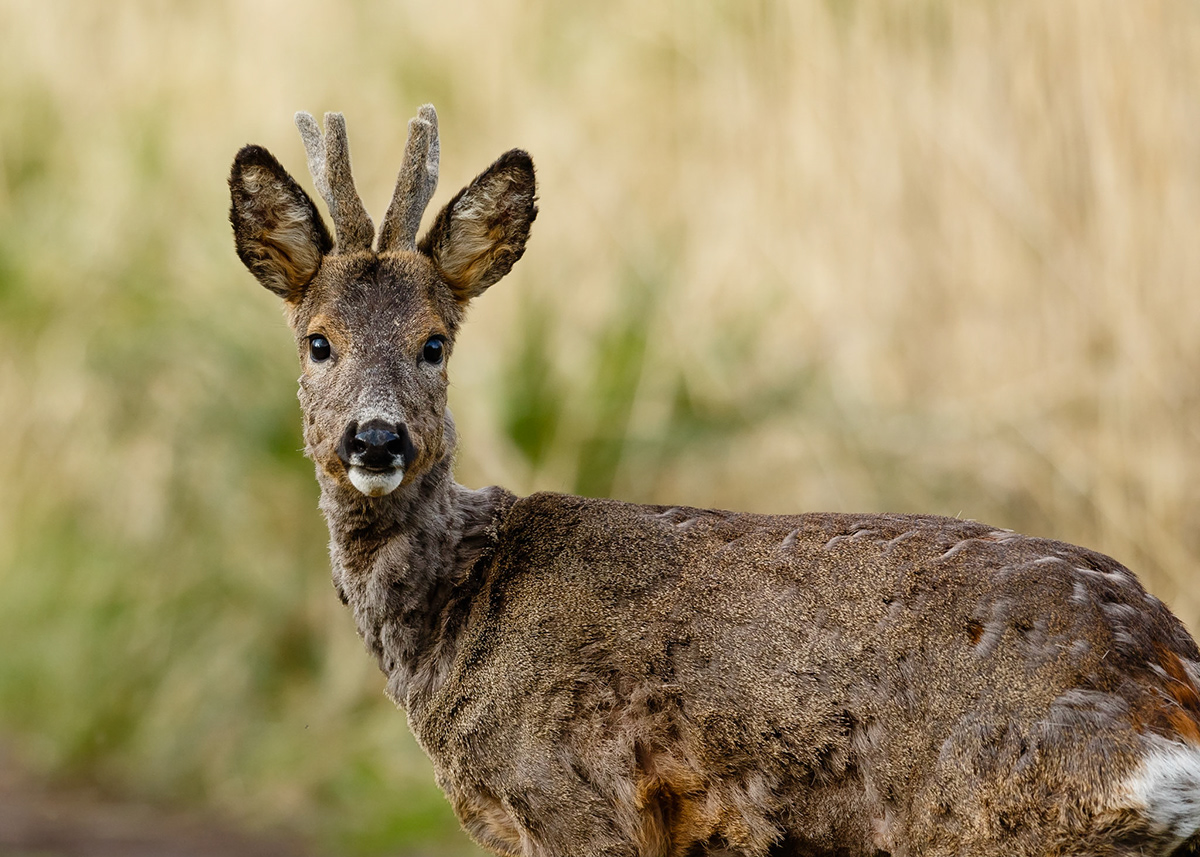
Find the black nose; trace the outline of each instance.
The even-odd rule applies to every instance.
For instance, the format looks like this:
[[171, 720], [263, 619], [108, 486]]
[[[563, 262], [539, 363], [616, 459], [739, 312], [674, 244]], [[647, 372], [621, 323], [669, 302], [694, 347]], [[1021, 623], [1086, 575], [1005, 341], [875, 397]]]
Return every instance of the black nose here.
[[382, 420], [371, 420], [361, 425], [352, 421], [347, 427], [338, 446], [338, 455], [344, 464], [382, 470], [410, 464], [416, 456], [406, 425], [389, 423]]

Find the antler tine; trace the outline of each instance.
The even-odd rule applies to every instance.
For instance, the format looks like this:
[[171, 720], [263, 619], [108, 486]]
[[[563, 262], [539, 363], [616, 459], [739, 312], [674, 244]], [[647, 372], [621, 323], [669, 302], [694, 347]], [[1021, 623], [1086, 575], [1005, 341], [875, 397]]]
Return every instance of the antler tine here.
[[307, 112], [300, 111], [295, 114], [294, 121], [301, 135], [306, 151], [308, 168], [317, 189], [332, 214], [335, 207], [335, 201], [329, 187], [326, 169], [326, 157], [324, 140], [315, 118]]
[[422, 216], [437, 187], [440, 153], [436, 111], [431, 104], [426, 104], [419, 109], [417, 117], [410, 120], [404, 158], [390, 205], [380, 230], [378, 246], [380, 252], [391, 250], [415, 250], [417, 233]]
[[341, 113], [325, 113], [325, 132], [327, 166], [330, 188], [337, 200], [342, 223], [335, 222], [340, 247], [347, 252], [370, 250], [375, 234], [374, 225], [356, 190], [352, 176], [347, 135], [344, 118]]
[[344, 117], [339, 113], [325, 113], [325, 133], [323, 137], [313, 115], [299, 111], [294, 118], [306, 148], [309, 169], [317, 189], [326, 202], [333, 220], [336, 234], [337, 252], [351, 252], [370, 249], [374, 233], [374, 226], [354, 186], [351, 170], [347, 137]]

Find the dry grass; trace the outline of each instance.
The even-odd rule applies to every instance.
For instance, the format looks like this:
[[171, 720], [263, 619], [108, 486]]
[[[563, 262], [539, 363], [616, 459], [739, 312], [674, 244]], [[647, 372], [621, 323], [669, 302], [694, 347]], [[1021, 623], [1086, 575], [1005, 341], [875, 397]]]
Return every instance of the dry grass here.
[[335, 847], [369, 853], [444, 836], [454, 826], [328, 586], [313, 478], [301, 457], [291, 347], [274, 300], [240, 268], [231, 249], [224, 180], [233, 151], [248, 139], [267, 145], [308, 185], [291, 111], [344, 110], [367, 207], [379, 215], [390, 192], [408, 118], [424, 100], [440, 107], [443, 141], [441, 202], [506, 147], [528, 147], [540, 168], [541, 212], [529, 252], [512, 276], [478, 302], [455, 355], [453, 403], [463, 439], [460, 480], [772, 511], [831, 509], [938, 511], [1086, 544], [1122, 558], [1196, 630], [1200, 547], [1200, 241], [1200, 13], [1192, 3], [893, 1], [542, 4], [517, 1], [334, 7], [311, 2], [103, 4], [11, 0], [0, 8], [0, 400], [6, 430], [0, 474], [0, 718], [36, 766], [175, 800], [200, 800], [263, 823], [302, 823]]

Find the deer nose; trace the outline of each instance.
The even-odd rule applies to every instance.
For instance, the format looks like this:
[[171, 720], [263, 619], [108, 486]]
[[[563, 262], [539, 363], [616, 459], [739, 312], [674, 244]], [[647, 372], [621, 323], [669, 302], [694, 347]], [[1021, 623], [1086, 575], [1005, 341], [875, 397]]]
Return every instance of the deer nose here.
[[338, 455], [345, 465], [384, 470], [410, 464], [416, 454], [406, 427], [402, 424], [391, 423], [374, 418], [361, 425], [352, 421], [346, 428], [338, 447]]

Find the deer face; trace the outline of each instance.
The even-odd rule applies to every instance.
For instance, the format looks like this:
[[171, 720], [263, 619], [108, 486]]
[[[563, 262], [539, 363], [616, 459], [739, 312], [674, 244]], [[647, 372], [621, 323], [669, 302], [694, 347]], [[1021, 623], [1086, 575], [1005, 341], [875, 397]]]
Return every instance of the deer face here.
[[331, 257], [314, 280], [291, 319], [301, 365], [300, 398], [305, 417], [306, 450], [326, 475], [338, 481], [346, 481], [366, 496], [380, 496], [411, 480], [447, 454], [444, 435], [448, 359], [462, 311], [428, 258], [417, 252], [385, 255], [361, 254], [346, 258]]
[[[300, 399], [304, 414], [306, 451], [327, 481], [370, 497], [382, 497], [413, 481], [452, 451], [447, 431], [447, 362], [467, 303], [503, 276], [522, 254], [536, 210], [533, 164], [525, 152], [509, 151], [448, 202], [418, 246], [414, 231], [433, 188], [413, 181], [413, 175], [429, 169], [430, 145], [436, 182], [436, 125], [431, 145], [427, 127], [423, 145], [413, 146], [414, 132], [410, 124], [409, 153], [376, 250], [368, 246], [373, 230], [352, 188], [331, 186], [328, 177], [316, 179], [333, 213], [339, 242], [336, 248], [310, 198], [265, 149], [248, 145], [237, 154], [231, 175], [232, 219], [239, 256], [260, 282], [283, 298], [301, 362]], [[348, 154], [341, 175], [349, 182]], [[345, 129], [327, 116], [327, 127]], [[432, 116], [432, 108], [423, 108], [422, 117]]]

